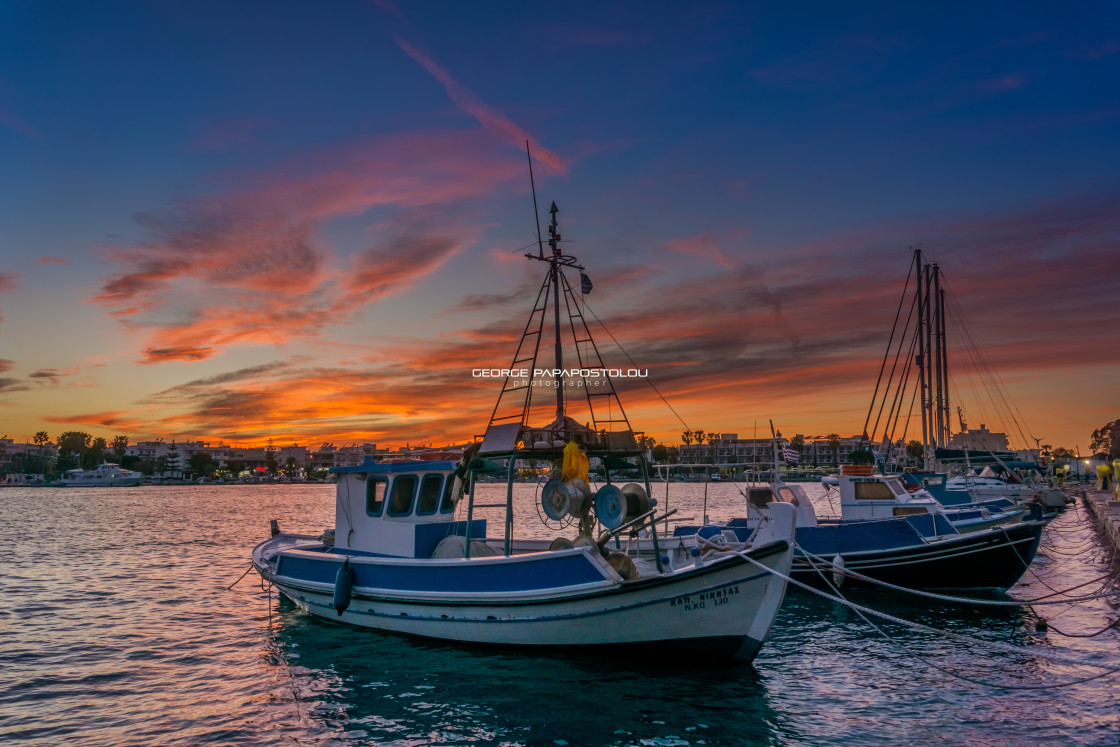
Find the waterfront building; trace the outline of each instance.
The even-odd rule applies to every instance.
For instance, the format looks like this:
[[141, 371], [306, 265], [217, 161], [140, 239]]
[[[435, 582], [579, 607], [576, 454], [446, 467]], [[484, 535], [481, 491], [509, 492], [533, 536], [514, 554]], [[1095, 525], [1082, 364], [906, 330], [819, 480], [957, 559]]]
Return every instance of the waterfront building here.
[[[681, 464], [712, 464], [716, 465], [737, 464], [747, 464], [763, 469], [773, 464], [773, 443], [771, 438], [739, 438], [737, 433], [721, 433], [713, 443], [693, 444], [682, 444], [678, 447]], [[800, 452], [800, 466], [805, 467], [817, 465], [822, 466], [852, 464], [852, 453], [862, 448], [868, 448], [869, 444], [859, 434], [841, 438], [835, 458], [827, 438], [820, 436], [805, 437], [805, 443]], [[893, 447], [901, 453], [905, 453], [905, 442], [900, 439]]]
[[985, 424], [981, 424], [979, 429], [967, 429], [962, 432], [953, 434], [949, 443], [949, 448], [956, 449], [962, 449], [996, 451], [1009, 451], [1009, 441], [1006, 433], [989, 431]]
[[34, 443], [16, 443], [14, 438], [0, 438], [0, 473], [4, 473], [22, 470], [25, 456], [32, 456], [38, 458], [41, 454], [44, 463], [53, 465], [57, 463], [59, 454], [57, 446], [53, 443], [47, 442], [41, 446]]

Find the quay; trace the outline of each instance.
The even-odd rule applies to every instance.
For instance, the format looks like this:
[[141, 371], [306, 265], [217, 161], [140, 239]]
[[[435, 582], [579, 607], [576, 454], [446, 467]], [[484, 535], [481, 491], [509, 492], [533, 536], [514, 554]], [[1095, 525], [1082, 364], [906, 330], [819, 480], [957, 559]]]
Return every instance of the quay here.
[[1087, 508], [1093, 523], [1099, 534], [1108, 546], [1115, 552], [1120, 553], [1120, 494], [1111, 490], [1086, 489], [1081, 490], [1082, 501]]

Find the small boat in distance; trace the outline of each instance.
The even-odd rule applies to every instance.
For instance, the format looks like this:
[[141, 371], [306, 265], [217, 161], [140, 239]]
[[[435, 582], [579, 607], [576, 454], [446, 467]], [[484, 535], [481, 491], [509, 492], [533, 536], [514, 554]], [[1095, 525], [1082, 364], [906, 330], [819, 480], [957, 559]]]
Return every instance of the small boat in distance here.
[[140, 485], [143, 478], [142, 473], [123, 469], [117, 464], [106, 462], [91, 470], [86, 470], [79, 468], [66, 471], [58, 484], [68, 487], [128, 487]]

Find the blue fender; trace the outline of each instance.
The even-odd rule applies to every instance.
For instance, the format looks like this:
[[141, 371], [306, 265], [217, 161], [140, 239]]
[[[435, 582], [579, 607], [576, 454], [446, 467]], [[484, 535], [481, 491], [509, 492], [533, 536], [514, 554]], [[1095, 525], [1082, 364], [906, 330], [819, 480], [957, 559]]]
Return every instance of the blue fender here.
[[354, 578], [354, 574], [347, 557], [336, 575], [334, 592], [333, 597], [333, 605], [339, 616], [347, 609], [351, 601]]

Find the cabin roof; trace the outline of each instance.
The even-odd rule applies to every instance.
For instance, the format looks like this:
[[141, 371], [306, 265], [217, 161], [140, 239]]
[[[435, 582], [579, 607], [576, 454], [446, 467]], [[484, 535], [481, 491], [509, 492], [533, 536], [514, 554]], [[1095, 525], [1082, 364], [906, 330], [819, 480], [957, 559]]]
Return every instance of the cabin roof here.
[[328, 470], [332, 473], [349, 473], [380, 474], [404, 472], [446, 471], [455, 469], [457, 463], [452, 461], [438, 461], [416, 460], [400, 462], [384, 463], [376, 462], [371, 456], [367, 455], [362, 463], [357, 465], [333, 467]]

